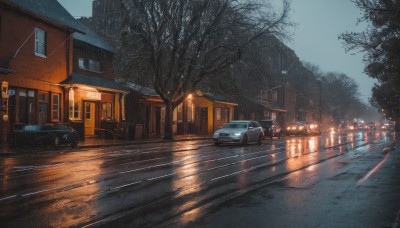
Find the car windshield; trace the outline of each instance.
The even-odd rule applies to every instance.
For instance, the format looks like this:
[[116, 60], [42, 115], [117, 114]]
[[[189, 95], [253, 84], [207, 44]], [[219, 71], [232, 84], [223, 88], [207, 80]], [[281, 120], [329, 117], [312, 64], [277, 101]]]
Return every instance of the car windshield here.
[[247, 123], [230, 123], [226, 125], [222, 128], [226, 129], [228, 128], [231, 129], [246, 129], [247, 127]]

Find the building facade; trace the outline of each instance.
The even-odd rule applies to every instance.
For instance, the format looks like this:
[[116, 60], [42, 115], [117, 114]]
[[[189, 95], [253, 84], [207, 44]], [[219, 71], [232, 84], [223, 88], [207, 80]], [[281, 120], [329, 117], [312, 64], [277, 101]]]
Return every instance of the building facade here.
[[64, 91], [60, 84], [72, 71], [72, 34], [77, 31], [82, 33], [82, 28], [68, 12], [56, 1], [50, 0], [32, 1], [0, 0], [0, 79], [3, 83], [1, 119], [1, 141], [6, 142], [13, 125], [17, 123], [29, 124], [56, 123], [64, 122]]
[[61, 84], [64, 86], [65, 98], [65, 113], [65, 117], [78, 132], [82, 139], [85, 137], [100, 136], [124, 137], [123, 133], [121, 123], [125, 121], [124, 109], [125, 105], [125, 96], [129, 93], [129, 89], [116, 82], [112, 64], [115, 52], [115, 49], [101, 37], [82, 24], [85, 34], [77, 33], [73, 34], [73, 60], [72, 64], [73, 68], [72, 74]]

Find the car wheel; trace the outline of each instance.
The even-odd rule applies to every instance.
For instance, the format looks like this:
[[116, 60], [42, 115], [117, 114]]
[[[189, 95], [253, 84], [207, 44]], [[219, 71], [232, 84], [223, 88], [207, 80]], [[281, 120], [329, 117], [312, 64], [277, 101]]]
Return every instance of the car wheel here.
[[71, 145], [72, 149], [76, 149], [78, 146], [78, 141], [75, 141], [71, 143]]
[[242, 140], [242, 144], [245, 145], [249, 144], [248, 143], [248, 139], [247, 135], [244, 135]]
[[261, 145], [263, 140], [263, 135], [261, 134], [259, 135], [258, 144]]
[[58, 136], [55, 136], [53, 139], [53, 146], [54, 148], [58, 148], [59, 144], [60, 144], [60, 140]]

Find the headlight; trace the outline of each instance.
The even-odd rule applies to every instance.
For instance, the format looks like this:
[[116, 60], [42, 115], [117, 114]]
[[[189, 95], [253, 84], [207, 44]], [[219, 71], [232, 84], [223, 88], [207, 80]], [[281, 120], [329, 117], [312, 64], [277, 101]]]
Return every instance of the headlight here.
[[242, 134], [240, 133], [234, 133], [234, 136], [240, 136]]

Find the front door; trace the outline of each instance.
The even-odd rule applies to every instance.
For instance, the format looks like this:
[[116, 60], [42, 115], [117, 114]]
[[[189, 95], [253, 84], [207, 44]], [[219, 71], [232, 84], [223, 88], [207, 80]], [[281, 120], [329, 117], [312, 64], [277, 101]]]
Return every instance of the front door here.
[[206, 107], [204, 107], [200, 109], [200, 133], [203, 134], [208, 134], [208, 108]]
[[85, 135], [87, 136], [91, 136], [95, 135], [95, 103], [93, 102], [85, 102], [84, 110], [85, 116]]

